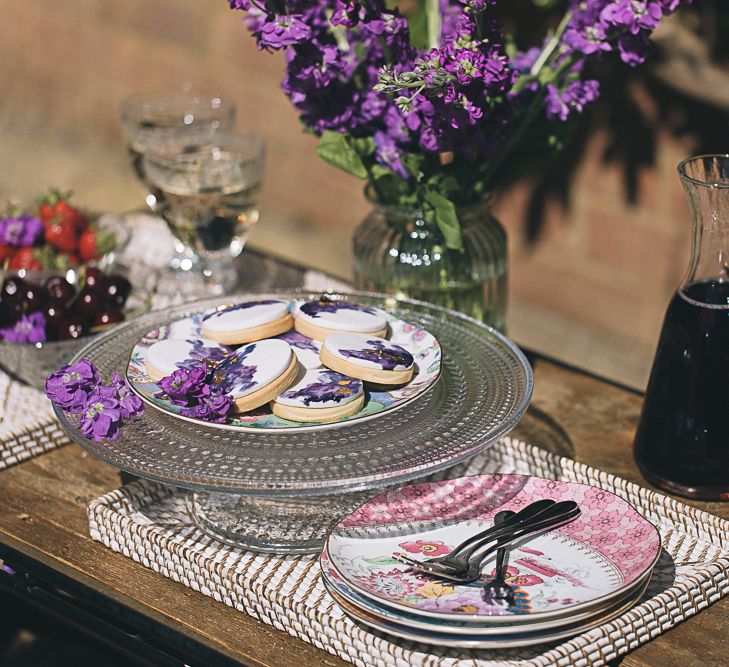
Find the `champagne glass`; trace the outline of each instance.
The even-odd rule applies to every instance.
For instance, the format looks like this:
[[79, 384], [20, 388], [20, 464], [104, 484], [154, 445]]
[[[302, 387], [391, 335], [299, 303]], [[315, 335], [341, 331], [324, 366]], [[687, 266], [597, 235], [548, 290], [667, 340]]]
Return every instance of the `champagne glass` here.
[[[217, 133], [231, 131], [235, 118], [235, 106], [230, 99], [216, 92], [197, 90], [188, 85], [178, 89], [160, 90], [134, 94], [123, 100], [120, 106], [120, 119], [134, 171], [147, 192], [145, 201], [152, 212], [159, 212], [159, 200], [162, 194], [148, 179], [144, 167], [143, 158], [146, 153], [178, 153], [210, 142]], [[176, 270], [194, 259], [195, 252], [178, 236], [175, 241], [175, 255], [171, 262], [171, 269]]]
[[193, 146], [180, 146], [177, 150], [164, 153], [146, 152], [142, 164], [146, 179], [159, 195], [157, 199], [157, 208], [175, 234], [193, 253], [182, 260], [178, 268], [188, 274], [187, 283], [193, 286], [202, 281], [202, 287], [190, 287], [199, 293], [222, 294], [231, 290], [238, 280], [233, 260], [242, 252], [251, 228], [259, 219], [259, 189], [264, 164], [265, 148], [263, 140], [253, 134], [218, 133], [208, 144]]

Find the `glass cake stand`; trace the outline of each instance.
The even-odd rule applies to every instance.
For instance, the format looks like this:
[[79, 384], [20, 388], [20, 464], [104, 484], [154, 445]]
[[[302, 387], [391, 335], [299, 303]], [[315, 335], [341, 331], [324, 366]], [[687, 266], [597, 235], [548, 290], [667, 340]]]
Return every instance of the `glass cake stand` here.
[[[419, 398], [369, 421], [344, 422], [340, 427], [312, 428], [283, 433], [263, 429], [259, 432], [234, 432], [182, 420], [147, 406], [143, 415], [124, 425], [118, 440], [95, 442], [85, 439], [77, 428], [75, 417], [56, 410], [60, 423], [74, 441], [93, 455], [131, 474], [189, 490], [188, 507], [193, 522], [216, 539], [255, 551], [281, 553], [314, 553], [320, 550], [331, 525], [380, 490], [437, 472], [469, 459], [509, 432], [523, 415], [531, 398], [533, 375], [527, 359], [513, 343], [497, 331], [465, 315], [425, 303], [366, 293], [355, 292], [327, 295], [376, 306], [431, 332], [439, 341], [443, 351], [441, 377]], [[222, 303], [220, 296], [143, 315], [95, 338], [72, 359], [91, 359], [106, 379], [114, 372], [124, 375], [132, 346], [150, 329]], [[254, 298], [318, 298], [320, 293], [289, 291], [258, 295]], [[251, 294], [224, 297], [226, 303], [250, 298]]]

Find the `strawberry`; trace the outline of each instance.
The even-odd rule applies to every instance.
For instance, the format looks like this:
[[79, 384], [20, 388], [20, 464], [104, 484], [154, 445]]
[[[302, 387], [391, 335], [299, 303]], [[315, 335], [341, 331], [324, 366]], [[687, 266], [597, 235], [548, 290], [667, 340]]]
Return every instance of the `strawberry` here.
[[39, 216], [44, 223], [48, 224], [68, 221], [79, 233], [85, 229], [89, 223], [87, 216], [83, 214], [80, 210], [70, 205], [69, 201], [72, 194], [71, 192], [63, 193], [57, 190], [51, 190], [39, 200]]
[[55, 215], [50, 222], [45, 222], [45, 239], [48, 244], [59, 250], [69, 253], [73, 252], [77, 249], [78, 243], [78, 234], [73, 220], [69, 218], [59, 220]]
[[42, 202], [39, 207], [39, 217], [44, 223], [48, 222], [52, 219], [53, 215], [53, 205], [47, 202]]
[[9, 259], [15, 250], [15, 248], [9, 245], [0, 244], [0, 262], [4, 262], [5, 260]]
[[113, 250], [115, 243], [115, 239], [112, 233], [92, 228], [87, 228], [80, 236], [78, 250], [80, 258], [83, 262], [87, 262], [98, 259], [104, 254]]
[[41, 263], [35, 256], [32, 247], [24, 247], [16, 250], [10, 259], [8, 267], [10, 269], [24, 269], [33, 271], [41, 269]]

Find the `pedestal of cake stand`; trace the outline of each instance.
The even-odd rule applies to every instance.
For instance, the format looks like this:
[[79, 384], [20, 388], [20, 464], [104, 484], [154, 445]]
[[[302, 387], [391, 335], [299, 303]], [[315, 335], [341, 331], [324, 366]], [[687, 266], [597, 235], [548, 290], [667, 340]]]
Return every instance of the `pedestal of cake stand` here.
[[283, 554], [311, 554], [320, 552], [329, 531], [337, 522], [371, 497], [377, 495], [379, 491], [374, 490], [315, 496], [263, 496], [208, 492], [189, 492], [187, 498], [187, 508], [193, 522], [206, 534], [224, 543], [256, 552]]

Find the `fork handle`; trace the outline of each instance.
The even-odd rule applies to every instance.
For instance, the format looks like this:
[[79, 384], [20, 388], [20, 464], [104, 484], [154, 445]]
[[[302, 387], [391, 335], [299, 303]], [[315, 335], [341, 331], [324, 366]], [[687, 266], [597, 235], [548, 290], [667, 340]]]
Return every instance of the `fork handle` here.
[[452, 552], [445, 557], [450, 560], [452, 558], [460, 562], [468, 562], [485, 544], [498, 539], [511, 538], [512, 534], [527, 528], [536, 523], [550, 520], [577, 509], [577, 505], [572, 501], [562, 501], [542, 507], [538, 512], [533, 512], [524, 519], [515, 521], [521, 513], [519, 513], [506, 522], [476, 535], [470, 539], [467, 548], [461, 548], [454, 557]]
[[[496, 543], [486, 548], [475, 557], [471, 558], [468, 563], [468, 570], [463, 574], [450, 575], [444, 572], [430, 572], [429, 575], [462, 583], [472, 583], [480, 577], [482, 565], [487, 558], [503, 547], [509, 546], [527, 536], [545, 532], [569, 523], [579, 516], [580, 512], [579, 507], [575, 509], [552, 518], [534, 523], [501, 539]], [[483, 544], [488, 544], [488, 540]]]
[[462, 552], [468, 551], [476, 544], [491, 536], [495, 539], [508, 532], [508, 530], [548, 509], [555, 504], [555, 501], [548, 499], [535, 501], [500, 524], [496, 524], [476, 534], [465, 540], [453, 549], [447, 556], [448, 559], [453, 558], [458, 558]]

